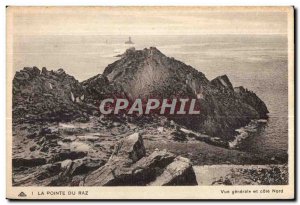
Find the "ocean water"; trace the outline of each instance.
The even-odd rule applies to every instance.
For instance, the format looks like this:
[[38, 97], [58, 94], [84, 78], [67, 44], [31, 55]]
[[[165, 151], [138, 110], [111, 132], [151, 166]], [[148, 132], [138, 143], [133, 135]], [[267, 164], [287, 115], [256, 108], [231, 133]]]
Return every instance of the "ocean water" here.
[[288, 145], [288, 97], [287, 52], [287, 37], [283, 35], [202, 35], [194, 36], [190, 35], [182, 36], [131, 36], [135, 45], [127, 45], [123, 43], [128, 40], [128, 36], [103, 36], [95, 35], [91, 36], [53, 35], [51, 36], [14, 36], [13, 57], [13, 65], [15, 70], [19, 70], [26, 66], [31, 66], [46, 67], [49, 69], [56, 69], [63, 68], [68, 74], [72, 75], [80, 81], [87, 79], [99, 73], [102, 73], [106, 66], [119, 58], [113, 57], [122, 53], [128, 48], [133, 46], [137, 49], [142, 49], [146, 47], [155, 46], [166, 55], [181, 61], [197, 69], [205, 74], [208, 79], [212, 79], [220, 75], [226, 74], [229, 78], [234, 86], [243, 86], [255, 92], [266, 104], [270, 112], [270, 117], [266, 126], [263, 130], [250, 138], [244, 139], [240, 148], [247, 152], [267, 154], [271, 156], [281, 156], [287, 153]]

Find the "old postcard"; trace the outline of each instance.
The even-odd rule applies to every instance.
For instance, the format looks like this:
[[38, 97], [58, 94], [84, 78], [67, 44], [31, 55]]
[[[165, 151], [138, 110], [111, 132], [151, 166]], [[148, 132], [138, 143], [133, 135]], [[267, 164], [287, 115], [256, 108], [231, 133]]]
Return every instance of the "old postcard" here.
[[24, 200], [33, 199], [218, 199], [294, 199], [294, 7], [23, 7], [7, 6], [7, 198]]

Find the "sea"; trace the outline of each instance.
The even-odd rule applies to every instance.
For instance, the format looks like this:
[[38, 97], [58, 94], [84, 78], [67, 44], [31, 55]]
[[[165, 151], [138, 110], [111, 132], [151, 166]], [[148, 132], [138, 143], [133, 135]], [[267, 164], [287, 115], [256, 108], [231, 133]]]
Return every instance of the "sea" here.
[[254, 92], [265, 102], [270, 113], [268, 121], [263, 129], [250, 137], [243, 139], [238, 147], [240, 150], [257, 154], [266, 154], [270, 156], [279, 157], [287, 154], [288, 150], [288, 66], [287, 35], [240, 35], [236, 34], [230, 35], [224, 35], [211, 34], [207, 35], [182, 35], [178, 36], [174, 35], [131, 36], [131, 40], [135, 43], [130, 45], [123, 43], [128, 40], [128, 36], [80, 35], [54, 35], [22, 36], [16, 35], [13, 39], [13, 67], [15, 72], [25, 67], [29, 67], [36, 66], [40, 68], [45, 67], [51, 70], [56, 70], [62, 68], [69, 74], [73, 76], [80, 81], [85, 80], [97, 74], [102, 73], [107, 65], [112, 63], [118, 59], [116, 56], [123, 53], [127, 49], [131, 47], [138, 49], [142, 49], [148, 47], [156, 47], [167, 56], [172, 57], [189, 65], [204, 73], [209, 80], [224, 74], [228, 76], [234, 87], [238, 86], [242, 86]]

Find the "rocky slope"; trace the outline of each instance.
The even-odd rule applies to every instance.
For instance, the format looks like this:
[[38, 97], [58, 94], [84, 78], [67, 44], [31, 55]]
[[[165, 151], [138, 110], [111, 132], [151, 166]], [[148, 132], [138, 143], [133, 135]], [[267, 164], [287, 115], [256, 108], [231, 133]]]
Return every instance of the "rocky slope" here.
[[110, 83], [123, 88], [123, 92], [129, 97], [134, 98], [140, 98], [152, 96], [161, 98], [175, 96], [181, 96], [183, 95], [192, 97], [196, 94], [200, 94], [203, 89], [202, 87], [206, 87], [209, 83], [203, 74], [189, 66], [172, 58], [168, 58], [157, 49], [152, 47], [150, 49], [136, 50], [133, 48], [129, 49], [123, 54], [121, 59], [107, 66], [103, 73], [103, 76], [107, 77]]

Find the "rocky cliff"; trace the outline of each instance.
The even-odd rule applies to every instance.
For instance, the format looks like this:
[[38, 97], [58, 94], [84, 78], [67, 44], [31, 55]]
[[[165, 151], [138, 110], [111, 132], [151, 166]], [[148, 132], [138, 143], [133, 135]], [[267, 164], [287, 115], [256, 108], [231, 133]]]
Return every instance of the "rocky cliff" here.
[[97, 89], [91, 95], [104, 92], [104, 86], [96, 88], [95, 81], [102, 85], [103, 79], [106, 79], [111, 87], [112, 95], [120, 95], [130, 99], [141, 98], [148, 98], [150, 97], [161, 98], [188, 97], [197, 99], [197, 104], [201, 107], [200, 115], [196, 116], [187, 116], [184, 118], [174, 120], [191, 128], [206, 134], [223, 138], [231, 138], [236, 128], [246, 125], [252, 119], [267, 118], [268, 111], [264, 102], [252, 92], [242, 88], [234, 88], [227, 75], [220, 76], [210, 81], [206, 78], [204, 74], [193, 68], [173, 58], [167, 57], [156, 48], [150, 47], [149, 49], [137, 50], [133, 48], [129, 49], [122, 55], [120, 59], [109, 65], [108, 65], [99, 79], [92, 78], [84, 82], [85, 89]]

